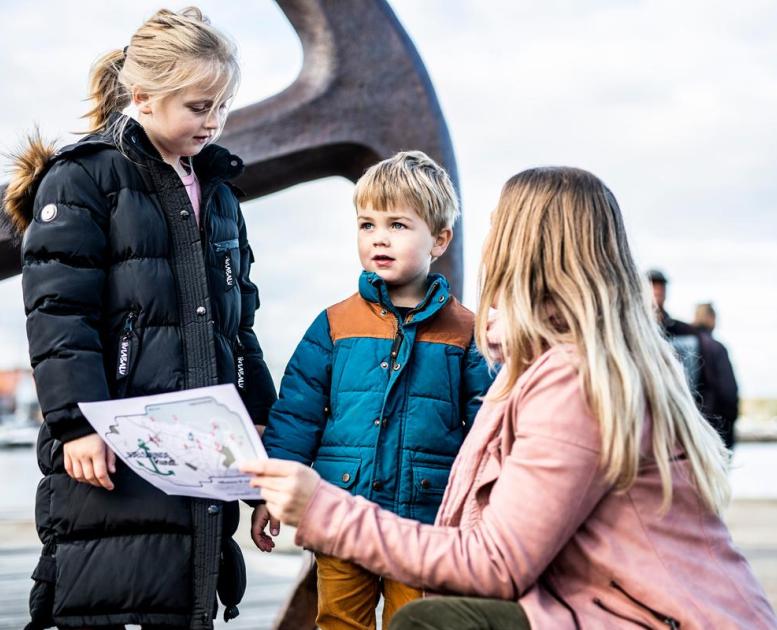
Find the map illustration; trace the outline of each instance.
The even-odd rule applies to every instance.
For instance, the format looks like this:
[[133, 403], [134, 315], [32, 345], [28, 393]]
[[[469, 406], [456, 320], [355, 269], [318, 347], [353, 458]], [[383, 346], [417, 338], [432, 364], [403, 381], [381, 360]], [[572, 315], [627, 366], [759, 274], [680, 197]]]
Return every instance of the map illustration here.
[[222, 385], [160, 395], [94, 403], [80, 403], [82, 411], [111, 449], [135, 472], [166, 493], [229, 500], [240, 498], [257, 499], [260, 495], [259, 490], [248, 486], [248, 477], [237, 470], [241, 462], [266, 457], [257, 433], [233, 385]]

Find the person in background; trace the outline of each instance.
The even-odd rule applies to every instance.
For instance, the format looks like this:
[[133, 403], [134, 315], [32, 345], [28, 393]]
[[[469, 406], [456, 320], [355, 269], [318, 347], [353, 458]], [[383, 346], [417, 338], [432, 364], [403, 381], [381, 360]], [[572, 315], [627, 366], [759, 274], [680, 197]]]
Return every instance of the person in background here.
[[700, 390], [701, 400], [701, 411], [705, 416], [718, 430], [728, 449], [733, 449], [735, 442], [734, 425], [738, 416], [738, 388], [732, 365], [726, 347], [712, 336], [716, 325], [716, 313], [711, 303], [703, 303], [696, 306], [693, 324], [698, 332], [703, 360], [702, 369], [704, 373], [703, 386]]
[[664, 308], [667, 292], [668, 279], [664, 273], [657, 269], [652, 269], [647, 272], [647, 277], [652, 287], [654, 311], [659, 325], [678, 356], [683, 366], [690, 389], [698, 399], [698, 393], [703, 386], [702, 351], [698, 330], [688, 323], [672, 318]]

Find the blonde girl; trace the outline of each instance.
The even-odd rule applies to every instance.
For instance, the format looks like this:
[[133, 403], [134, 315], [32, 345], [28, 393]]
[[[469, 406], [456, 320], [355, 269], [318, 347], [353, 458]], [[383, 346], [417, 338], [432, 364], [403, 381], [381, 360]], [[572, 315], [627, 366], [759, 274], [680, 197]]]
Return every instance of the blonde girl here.
[[653, 320], [645, 287], [630, 253], [620, 211], [612, 193], [591, 173], [571, 168], [539, 168], [522, 172], [507, 181], [492, 219], [481, 266], [481, 299], [476, 327], [477, 343], [492, 361], [503, 364], [453, 468], [435, 526], [423, 525], [395, 516], [320, 480], [314, 471], [284, 461], [256, 462], [250, 466], [274, 516], [297, 526], [297, 544], [364, 565], [368, 570], [434, 592], [457, 596], [413, 601], [395, 616], [391, 629], [496, 628], [777, 628], [774, 613], [744, 558], [737, 552], [719, 515], [729, 496], [725, 450], [718, 436], [697, 411], [679, 364]]
[[240, 80], [235, 46], [194, 7], [176, 13], [161, 9], [140, 27], [127, 44], [99, 58], [91, 72], [90, 135], [56, 152], [36, 138], [17, 156], [16, 171], [6, 193], [4, 208], [23, 234], [23, 286], [31, 360], [45, 422], [37, 447], [44, 478], [38, 489], [36, 518], [43, 548], [31, 597], [31, 627], [114, 628], [136, 623], [146, 628], [211, 629], [219, 595], [227, 619], [235, 616], [245, 585], [245, 566], [232, 536], [238, 521], [237, 505], [163, 495], [122, 465], [81, 415], [76, 403], [150, 394], [229, 382], [237, 383], [255, 423], [262, 426], [276, 395], [252, 327], [259, 297], [249, 278], [252, 255], [237, 198], [229, 180], [241, 173], [242, 161], [215, 143]]

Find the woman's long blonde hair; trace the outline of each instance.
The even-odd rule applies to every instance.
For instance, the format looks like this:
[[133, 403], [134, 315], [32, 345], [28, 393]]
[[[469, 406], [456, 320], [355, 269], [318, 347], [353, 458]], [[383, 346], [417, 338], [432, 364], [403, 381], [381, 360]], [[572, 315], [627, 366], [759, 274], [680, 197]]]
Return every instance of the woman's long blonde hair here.
[[[239, 83], [240, 77], [236, 45], [221, 32], [213, 27], [197, 7], [189, 7], [177, 12], [164, 9], [158, 11], [135, 32], [126, 48], [119, 48], [105, 54], [97, 60], [91, 70], [89, 98], [92, 102], [92, 108], [84, 117], [89, 119], [91, 132], [107, 131], [111, 114], [122, 111], [131, 103], [131, 88], [137, 87], [154, 99], [162, 98], [189, 87], [199, 87], [215, 93], [213, 108], [215, 109], [234, 94]], [[121, 130], [114, 130], [120, 136]]]
[[672, 496], [671, 456], [680, 448], [689, 460], [692, 479], [703, 502], [718, 513], [728, 500], [727, 453], [719, 436], [697, 410], [681, 366], [654, 319], [645, 281], [632, 259], [620, 210], [612, 193], [597, 177], [583, 170], [561, 167], [526, 169], [505, 183], [483, 251], [480, 281], [480, 299], [475, 333], [479, 347], [487, 354], [486, 331], [489, 306], [496, 304], [503, 320], [504, 338], [502, 342], [508, 376], [503, 396], [527, 368], [545, 349], [561, 343], [575, 343], [581, 356], [581, 383], [589, 404], [600, 425], [602, 442], [602, 466], [607, 480], [618, 490], [626, 490], [634, 483], [640, 466], [640, 447], [647, 409], [652, 417], [652, 454], [659, 471], [663, 491], [662, 511], [670, 507]]

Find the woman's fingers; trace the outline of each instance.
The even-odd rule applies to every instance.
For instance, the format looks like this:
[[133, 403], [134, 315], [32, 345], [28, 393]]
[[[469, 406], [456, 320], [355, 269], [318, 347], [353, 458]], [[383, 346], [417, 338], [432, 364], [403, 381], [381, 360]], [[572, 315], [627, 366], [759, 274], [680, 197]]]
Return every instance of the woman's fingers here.
[[112, 474], [116, 472], [116, 454], [111, 448], [106, 445], [106, 459], [107, 463], [108, 471]]
[[64, 466], [66, 471], [69, 476], [73, 477], [72, 464], [71, 459], [68, 453], [66, 451], [64, 454]]
[[265, 460], [254, 460], [243, 463], [240, 467], [241, 472], [267, 476], [286, 476], [293, 473], [300, 468], [305, 468], [301, 463], [286, 460], [274, 459], [267, 459]]
[[252, 478], [249, 483], [253, 487], [261, 488], [263, 491], [268, 488], [279, 491], [281, 490], [288, 489], [293, 483], [290, 477], [266, 476], [262, 474]]
[[280, 521], [272, 516], [270, 518], [270, 533], [274, 536], [278, 536], [280, 532]]

